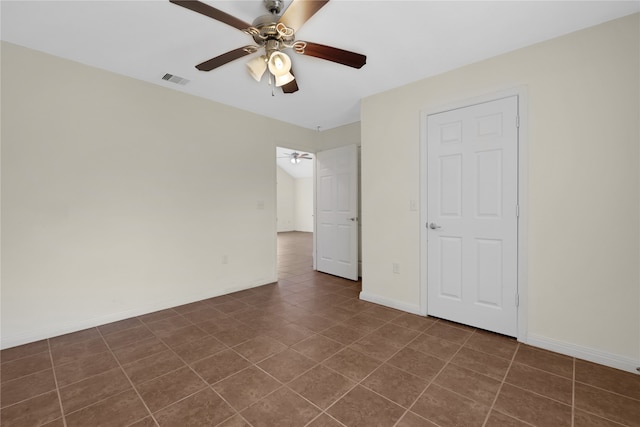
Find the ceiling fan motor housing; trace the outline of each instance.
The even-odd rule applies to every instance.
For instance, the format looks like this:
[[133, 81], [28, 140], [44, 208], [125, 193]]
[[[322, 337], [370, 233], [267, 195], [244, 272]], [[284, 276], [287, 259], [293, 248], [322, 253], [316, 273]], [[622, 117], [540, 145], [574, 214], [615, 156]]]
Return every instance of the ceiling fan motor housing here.
[[278, 43], [283, 42], [286, 44], [294, 43], [295, 37], [292, 31], [290, 35], [285, 35], [277, 30], [278, 23], [277, 16], [269, 15], [262, 15], [255, 19], [252, 25], [257, 31], [250, 34], [259, 46], [265, 46], [269, 41], [276, 40]]

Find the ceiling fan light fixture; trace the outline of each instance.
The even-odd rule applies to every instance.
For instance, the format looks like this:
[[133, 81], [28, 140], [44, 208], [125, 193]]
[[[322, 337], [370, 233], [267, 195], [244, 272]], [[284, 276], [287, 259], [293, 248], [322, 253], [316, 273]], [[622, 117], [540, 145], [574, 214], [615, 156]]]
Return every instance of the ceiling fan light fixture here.
[[301, 160], [300, 159], [300, 158], [292, 156], [290, 160], [291, 163], [295, 165], [295, 164], [299, 164]]
[[251, 60], [246, 64], [248, 69], [249, 74], [259, 83], [263, 75], [267, 68], [266, 56], [259, 56]]
[[291, 60], [288, 55], [280, 51], [276, 51], [271, 54], [269, 58], [268, 65], [269, 70], [276, 78], [290, 74], [291, 66]]
[[295, 79], [293, 75], [291, 73], [287, 73], [287, 74], [280, 76], [276, 76], [275, 79], [275, 83], [276, 87], [280, 87], [285, 85], [291, 82]]

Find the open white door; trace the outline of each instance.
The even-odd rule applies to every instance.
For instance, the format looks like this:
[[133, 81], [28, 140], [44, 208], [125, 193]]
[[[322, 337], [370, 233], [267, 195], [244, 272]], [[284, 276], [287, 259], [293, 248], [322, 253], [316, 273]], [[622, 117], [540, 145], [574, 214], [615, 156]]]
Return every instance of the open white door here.
[[427, 228], [427, 313], [431, 315], [511, 336], [517, 336], [518, 276], [517, 271], [518, 227], [518, 96], [505, 98], [431, 115], [427, 119]]
[[354, 280], [358, 280], [358, 169], [357, 146], [351, 145], [316, 153], [316, 267], [319, 271]]

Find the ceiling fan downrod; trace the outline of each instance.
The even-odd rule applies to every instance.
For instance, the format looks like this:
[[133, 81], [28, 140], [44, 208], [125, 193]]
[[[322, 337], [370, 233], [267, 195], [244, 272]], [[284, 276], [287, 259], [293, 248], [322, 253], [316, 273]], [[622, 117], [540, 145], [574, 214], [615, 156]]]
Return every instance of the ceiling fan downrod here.
[[283, 3], [283, 1], [281, 0], [264, 0], [265, 6], [268, 11], [272, 14], [275, 15], [279, 15], [281, 11]]

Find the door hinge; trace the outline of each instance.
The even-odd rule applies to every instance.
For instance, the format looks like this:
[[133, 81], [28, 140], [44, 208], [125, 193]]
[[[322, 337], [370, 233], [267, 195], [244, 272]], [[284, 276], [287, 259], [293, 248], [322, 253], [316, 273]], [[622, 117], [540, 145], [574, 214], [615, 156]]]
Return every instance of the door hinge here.
[[516, 217], [519, 217], [519, 205], [516, 205]]
[[516, 128], [519, 128], [520, 123], [519, 116], [520, 115], [516, 115], [515, 120]]
[[519, 294], [516, 293], [515, 296], [515, 306], [518, 307], [519, 307]]

